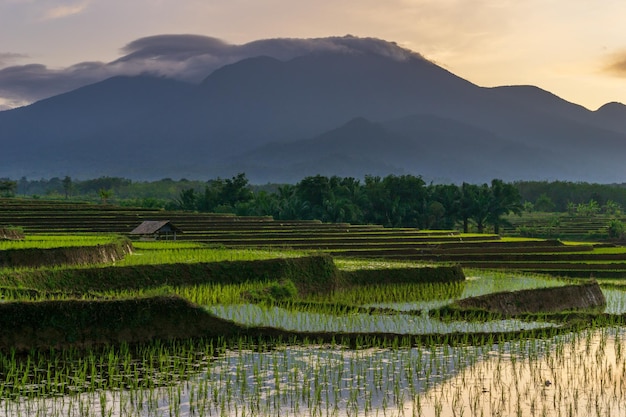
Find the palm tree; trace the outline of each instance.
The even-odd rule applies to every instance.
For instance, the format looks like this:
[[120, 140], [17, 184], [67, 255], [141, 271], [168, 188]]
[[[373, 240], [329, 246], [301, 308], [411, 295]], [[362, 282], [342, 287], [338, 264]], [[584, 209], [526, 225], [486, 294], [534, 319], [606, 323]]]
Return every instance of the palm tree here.
[[487, 220], [494, 228], [494, 233], [499, 234], [501, 225], [505, 225], [507, 222], [501, 217], [510, 213], [521, 215], [523, 208], [521, 196], [518, 189], [514, 185], [505, 183], [501, 180], [495, 179], [491, 181], [489, 213]]
[[107, 189], [101, 188], [99, 191], [99, 195], [103, 204], [107, 204], [108, 199], [111, 198], [113, 193], [111, 189]]

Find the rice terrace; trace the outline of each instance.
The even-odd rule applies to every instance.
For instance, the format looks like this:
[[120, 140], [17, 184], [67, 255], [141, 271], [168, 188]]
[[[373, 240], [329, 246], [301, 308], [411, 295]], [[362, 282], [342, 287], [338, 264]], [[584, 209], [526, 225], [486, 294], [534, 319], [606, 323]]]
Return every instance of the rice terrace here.
[[[169, 211], [50, 200], [0, 198], [0, 416], [600, 416], [626, 416], [626, 259], [626, 249], [615, 243], [515, 236], [512, 229], [499, 234], [331, 223], [309, 220], [275, 220], [271, 217]], [[131, 233], [147, 219], [176, 229], [176, 239], [147, 239]]]

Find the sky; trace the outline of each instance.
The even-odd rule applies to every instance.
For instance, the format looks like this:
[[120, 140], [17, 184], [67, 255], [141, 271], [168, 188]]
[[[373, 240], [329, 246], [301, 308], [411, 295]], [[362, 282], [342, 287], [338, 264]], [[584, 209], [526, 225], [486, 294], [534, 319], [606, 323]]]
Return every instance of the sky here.
[[[594, 110], [609, 101], [626, 102], [626, 1], [618, 0], [238, 0], [0, 0], [0, 110], [23, 105], [119, 74], [129, 75], [150, 72], [196, 82], [221, 65], [258, 53], [264, 53], [286, 59], [312, 47], [309, 43], [280, 40], [335, 37], [349, 34], [358, 37], [383, 39], [416, 52], [457, 75], [481, 86], [517, 85], [526, 84], [535, 85], [570, 101]], [[271, 42], [253, 42], [264, 39], [275, 39]]]

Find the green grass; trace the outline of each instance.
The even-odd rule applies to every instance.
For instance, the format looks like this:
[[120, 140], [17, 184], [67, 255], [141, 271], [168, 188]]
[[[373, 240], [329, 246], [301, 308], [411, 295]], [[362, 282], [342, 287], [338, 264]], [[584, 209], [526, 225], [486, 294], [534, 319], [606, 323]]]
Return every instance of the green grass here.
[[411, 268], [418, 267], [434, 266], [435, 264], [431, 262], [420, 262], [400, 260], [382, 259], [370, 259], [364, 258], [360, 259], [354, 258], [337, 258], [333, 260], [339, 270], [347, 271], [351, 271], [367, 269], [378, 269], [399, 268], [403, 268], [407, 267]]
[[[0, 415], [67, 415], [70, 409], [77, 415], [186, 415], [275, 415], [422, 415], [418, 400], [428, 415], [438, 415], [436, 410], [464, 410], [464, 415], [481, 415], [475, 404], [482, 401], [496, 409], [509, 404], [542, 404], [548, 416], [552, 406], [559, 408], [560, 415], [589, 415], [585, 402], [581, 401], [581, 410], [569, 414], [565, 404], [584, 390], [595, 390], [589, 404], [602, 405], [612, 397], [616, 405], [624, 401], [623, 390], [608, 382], [587, 383], [601, 369], [623, 368], [622, 351], [626, 339], [622, 329], [597, 342], [598, 328], [589, 333], [570, 332], [558, 338], [509, 336], [514, 339], [499, 339], [499, 332], [547, 325], [540, 323], [494, 320], [481, 322], [468, 320], [443, 321], [425, 314], [457, 299], [504, 291], [560, 286], [573, 282], [535, 274], [465, 269], [466, 281], [441, 284], [384, 284], [339, 289], [323, 295], [309, 293], [281, 303], [270, 300], [251, 305], [250, 296], [280, 283], [276, 281], [204, 284], [189, 286], [163, 286], [86, 295], [114, 299], [177, 294], [216, 313], [244, 323], [284, 327], [299, 330], [396, 332], [405, 334], [459, 332], [491, 332], [484, 347], [462, 346], [451, 346], [445, 341], [425, 342], [413, 348], [398, 340], [394, 345], [372, 342], [374, 349], [353, 349], [309, 342], [272, 341], [270, 346], [243, 338], [233, 346], [220, 339], [177, 342], [170, 345], [157, 341], [132, 349], [127, 346], [108, 347], [98, 351], [31, 351], [22, 359], [0, 352]], [[211, 247], [197, 242], [180, 241], [176, 242], [134, 242], [135, 253], [115, 265], [130, 266], [251, 260], [299, 257], [310, 252], [272, 249], [231, 249]], [[411, 268], [434, 264], [382, 259], [337, 259], [334, 264], [343, 272], [366, 269]], [[619, 314], [626, 312], [626, 294], [616, 281], [602, 280], [608, 301], [606, 313]], [[45, 236], [34, 245], [69, 245], [79, 239], [75, 236]], [[559, 374], [573, 359], [584, 374], [573, 386], [569, 374]], [[27, 292], [2, 292], [4, 299], [38, 299]], [[608, 359], [614, 352], [618, 359], [605, 366], [603, 344], [607, 344]], [[600, 248], [593, 253], [625, 253], [623, 248]], [[513, 376], [499, 380], [500, 371], [507, 373], [510, 365], [514, 368]], [[84, 239], [90, 245], [111, 236]], [[504, 239], [505, 242], [537, 241], [536, 239]], [[550, 389], [544, 387], [545, 378], [556, 382]], [[396, 310], [363, 312], [363, 308]], [[587, 355], [576, 353], [587, 344]], [[604, 397], [602, 383], [611, 391]], [[518, 378], [522, 370], [531, 376]], [[63, 298], [62, 292], [47, 296]], [[564, 388], [557, 397], [552, 390]], [[533, 414], [525, 408], [520, 415]], [[612, 415], [605, 408], [600, 415]], [[511, 405], [506, 412], [516, 414]], [[537, 415], [544, 410], [537, 405]]]
[[107, 244], [112, 242], [119, 238], [119, 235], [111, 234], [76, 234], [63, 236], [57, 235], [27, 235], [24, 240], [12, 241], [0, 241], [0, 250], [23, 249], [30, 249], [34, 248], [41, 249], [68, 247], [72, 247], [91, 246]]
[[181, 243], [179, 248], [178, 244], [165, 245], [163, 249], [141, 249], [141, 246], [132, 254], [128, 256], [123, 260], [116, 263], [116, 266], [129, 266], [150, 265], [184, 263], [199, 263], [233, 261], [243, 261], [260, 260], [278, 258], [292, 258], [305, 256], [308, 252], [300, 251], [292, 251], [273, 249], [266, 250], [256, 249], [240, 249], [208, 248], [210, 247], [199, 248], [189, 247], [187, 243]]

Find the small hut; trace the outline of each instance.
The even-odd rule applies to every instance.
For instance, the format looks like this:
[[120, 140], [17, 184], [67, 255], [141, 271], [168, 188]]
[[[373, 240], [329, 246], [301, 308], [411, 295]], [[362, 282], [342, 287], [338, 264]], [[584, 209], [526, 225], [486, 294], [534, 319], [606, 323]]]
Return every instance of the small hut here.
[[144, 221], [138, 226], [130, 232], [130, 235], [135, 236], [140, 236], [140, 240], [176, 240], [177, 234], [181, 234], [183, 232], [176, 227], [168, 220], [162, 220], [158, 221]]
[[15, 228], [4, 227], [0, 227], [0, 241], [5, 240], [24, 240], [25, 237], [23, 232], [19, 229]]

